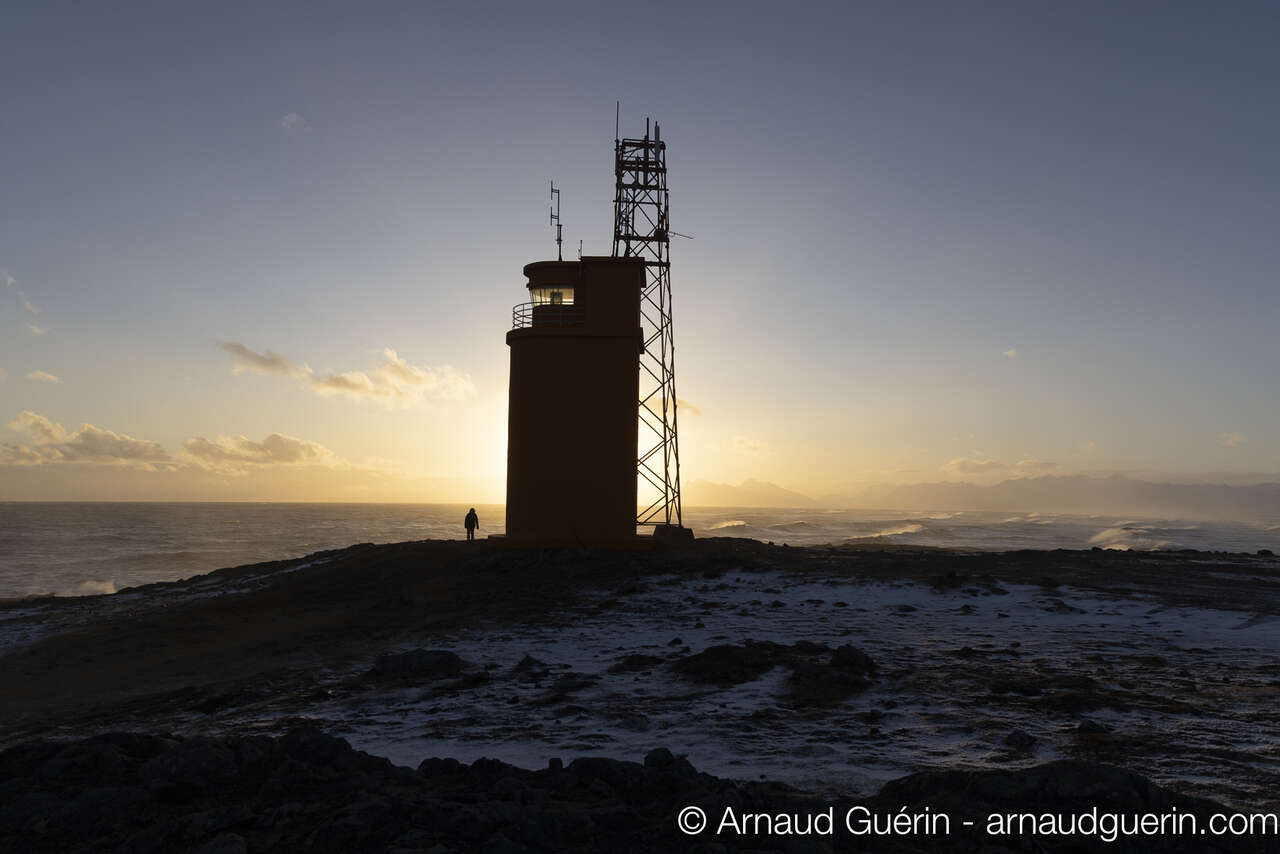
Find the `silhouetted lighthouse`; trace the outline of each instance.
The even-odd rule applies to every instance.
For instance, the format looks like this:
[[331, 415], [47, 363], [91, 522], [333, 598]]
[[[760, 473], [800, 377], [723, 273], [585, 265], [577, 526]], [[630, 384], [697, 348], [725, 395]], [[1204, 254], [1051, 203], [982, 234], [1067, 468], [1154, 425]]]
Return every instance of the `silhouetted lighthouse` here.
[[523, 267], [531, 300], [513, 309], [513, 327], [507, 334], [510, 362], [506, 529], [509, 541], [541, 544], [624, 545], [635, 542], [637, 501], [637, 411], [639, 358], [642, 342], [640, 303], [645, 275], [645, 262], [641, 258], [583, 257], [580, 261], [538, 261]]
[[[506, 538], [514, 544], [631, 546], [638, 544], [637, 526], [652, 526], [655, 539], [692, 539], [681, 518], [671, 297], [665, 149], [656, 122], [651, 139], [647, 121], [644, 139], [615, 139], [615, 189], [613, 255], [528, 263], [524, 268], [530, 300], [513, 308], [513, 325], [506, 337], [510, 350]], [[552, 185], [552, 219], [561, 246], [557, 190]]]

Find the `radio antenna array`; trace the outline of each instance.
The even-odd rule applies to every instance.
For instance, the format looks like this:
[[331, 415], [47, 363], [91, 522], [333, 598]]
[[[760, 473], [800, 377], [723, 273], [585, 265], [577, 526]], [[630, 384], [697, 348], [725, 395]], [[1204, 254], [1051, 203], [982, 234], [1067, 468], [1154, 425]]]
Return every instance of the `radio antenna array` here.
[[638, 525], [682, 526], [674, 346], [669, 247], [669, 194], [667, 185], [666, 146], [661, 138], [659, 124], [654, 121], [651, 137], [648, 118], [642, 139], [618, 138], [618, 106], [615, 118], [615, 179], [613, 257], [642, 257], [646, 264], [646, 277], [641, 299], [643, 347], [640, 357], [639, 440], [637, 475], [661, 494], [637, 514]]
[[556, 228], [556, 239], [558, 260], [562, 261], [562, 225], [560, 221], [560, 190], [554, 187], [554, 181], [551, 181], [551, 189], [550, 191], [552, 204], [550, 208], [550, 224]]

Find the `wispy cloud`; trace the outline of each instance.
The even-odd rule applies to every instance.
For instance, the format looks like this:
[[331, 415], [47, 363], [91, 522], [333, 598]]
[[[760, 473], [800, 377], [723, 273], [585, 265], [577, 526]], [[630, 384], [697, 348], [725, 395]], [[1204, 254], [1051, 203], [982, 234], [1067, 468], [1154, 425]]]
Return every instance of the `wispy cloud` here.
[[993, 459], [980, 454], [975, 454], [970, 456], [952, 459], [943, 466], [943, 470], [950, 474], [968, 476], [980, 475], [991, 476], [1022, 477], [1045, 473], [1058, 467], [1056, 463], [1027, 458], [1011, 463]]
[[274, 432], [258, 443], [242, 435], [220, 436], [213, 441], [199, 436], [184, 443], [183, 450], [185, 459], [205, 469], [230, 474], [239, 474], [269, 466], [320, 466], [330, 468], [347, 468], [351, 465], [321, 444]]
[[56, 384], [62, 382], [61, 378], [55, 375], [42, 370], [34, 370], [26, 375], [27, 379], [33, 381]]
[[27, 435], [31, 444], [0, 444], [0, 464], [34, 465], [64, 463], [88, 463], [130, 465], [146, 468], [169, 468], [173, 464], [169, 454], [156, 442], [139, 439], [84, 423], [73, 431], [68, 431], [59, 424], [34, 412], [24, 410], [8, 424], [9, 430]]
[[749, 455], [757, 455], [763, 453], [767, 448], [767, 444], [760, 439], [739, 435], [733, 437], [731, 441], [734, 450], [739, 453]]
[[699, 407], [684, 399], [676, 397], [678, 411], [695, 416], [699, 416], [703, 413]]
[[305, 364], [299, 364], [270, 349], [259, 353], [237, 342], [221, 342], [218, 346], [233, 357], [233, 373], [251, 372], [280, 374], [295, 379], [322, 396], [340, 395], [356, 399], [376, 400], [388, 405], [407, 407], [419, 404], [426, 400], [456, 401], [471, 398], [476, 394], [476, 388], [470, 377], [448, 365], [433, 367], [416, 366], [399, 356], [394, 349], [386, 348], [381, 351], [381, 360], [370, 370], [318, 373]]
[[1006, 350], [1001, 353], [1002, 358], [1009, 359], [1016, 359], [1018, 355], [1018, 352], [1016, 348], [1011, 348]]
[[308, 127], [308, 121], [300, 114], [295, 112], [291, 112], [280, 117], [276, 123], [279, 128], [286, 132], [298, 132]]
[[286, 357], [269, 349], [261, 353], [256, 352], [237, 342], [219, 342], [218, 346], [233, 356], [233, 373], [253, 372], [276, 373], [292, 376], [305, 376], [310, 374], [310, 368], [295, 365]]
[[1248, 441], [1246, 436], [1239, 432], [1231, 431], [1233, 432], [1222, 432], [1217, 435], [1216, 439], [1218, 444], [1227, 447], [1235, 448], [1244, 444]]
[[40, 327], [33, 323], [28, 323], [27, 325], [29, 329], [33, 334], [38, 335], [44, 335], [48, 331], [47, 327]]
[[31, 315], [35, 316], [40, 314], [41, 310], [30, 300], [22, 289], [17, 287], [17, 279], [6, 271], [0, 270], [0, 277], [3, 277], [6, 287], [13, 289], [22, 308]]

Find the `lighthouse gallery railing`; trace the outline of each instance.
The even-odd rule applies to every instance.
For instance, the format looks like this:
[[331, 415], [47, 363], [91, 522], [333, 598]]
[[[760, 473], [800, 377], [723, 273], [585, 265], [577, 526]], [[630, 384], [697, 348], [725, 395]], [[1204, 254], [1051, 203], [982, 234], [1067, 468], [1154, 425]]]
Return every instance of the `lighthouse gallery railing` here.
[[518, 329], [539, 326], [562, 326], [583, 325], [585, 318], [584, 306], [569, 304], [530, 303], [515, 304], [512, 310], [512, 329]]

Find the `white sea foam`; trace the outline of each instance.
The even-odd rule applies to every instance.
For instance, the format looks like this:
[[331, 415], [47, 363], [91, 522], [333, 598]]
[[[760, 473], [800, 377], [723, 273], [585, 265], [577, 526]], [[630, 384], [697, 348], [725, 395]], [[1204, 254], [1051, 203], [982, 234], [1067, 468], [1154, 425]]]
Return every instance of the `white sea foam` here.
[[117, 590], [116, 584], [111, 580], [88, 580], [81, 583], [71, 590], [63, 592], [63, 595], [81, 596], [90, 595], [105, 595], [114, 594]]
[[849, 538], [852, 539], [866, 539], [890, 537], [906, 534], [912, 534], [921, 532], [925, 527], [918, 523], [910, 523], [902, 525], [886, 528], [873, 533]]

